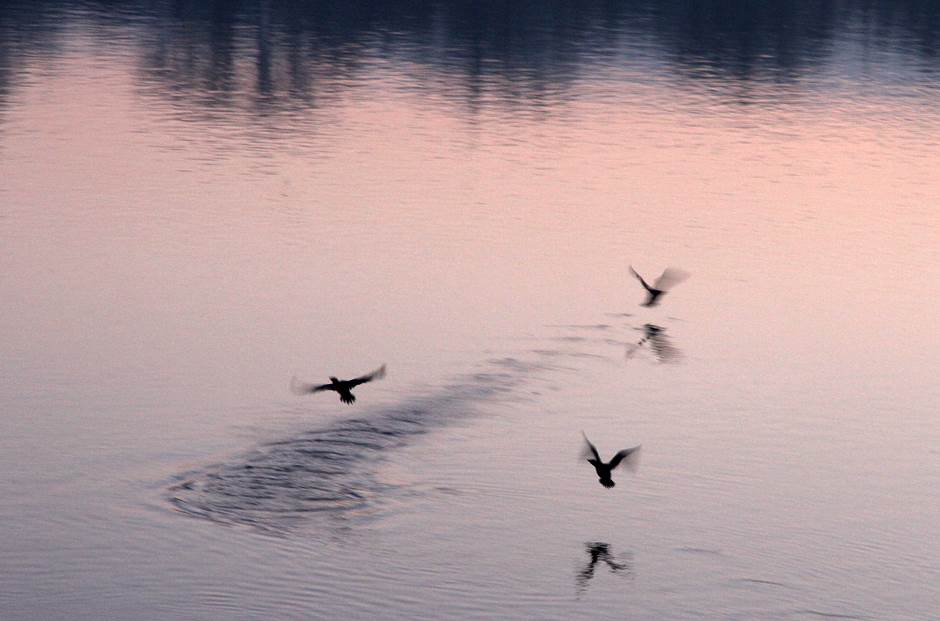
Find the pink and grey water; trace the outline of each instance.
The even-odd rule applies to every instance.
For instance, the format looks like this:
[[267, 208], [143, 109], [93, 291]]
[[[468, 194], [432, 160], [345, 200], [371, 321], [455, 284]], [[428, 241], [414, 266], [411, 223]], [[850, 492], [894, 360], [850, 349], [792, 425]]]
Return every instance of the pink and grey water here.
[[[344, 618], [931, 619], [940, 608], [940, 352], [935, 305], [940, 298], [940, 63], [940, 14], [927, 3], [658, 3], [376, 3], [62, 2], [0, 4], [0, 620]], [[642, 465], [607, 491], [579, 456], [583, 429], [603, 456], [642, 443]], [[386, 379], [358, 387], [352, 407], [328, 393], [297, 397], [288, 390], [292, 375], [314, 383], [359, 375], [384, 363]], [[692, 274], [650, 309], [629, 265], [650, 280], [672, 265]]]

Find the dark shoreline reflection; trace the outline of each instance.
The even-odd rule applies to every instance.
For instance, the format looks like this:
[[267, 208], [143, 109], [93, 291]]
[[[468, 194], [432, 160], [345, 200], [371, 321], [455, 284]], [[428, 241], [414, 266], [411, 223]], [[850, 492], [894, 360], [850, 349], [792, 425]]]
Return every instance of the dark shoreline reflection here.
[[601, 542], [588, 542], [584, 544], [590, 560], [576, 575], [576, 589], [579, 597], [587, 590], [588, 584], [594, 575], [596, 566], [600, 562], [604, 562], [612, 573], [624, 576], [631, 576], [633, 571], [632, 562], [629, 556], [619, 559], [611, 553], [609, 544]]
[[[747, 90], [791, 86], [815, 89], [836, 62], [835, 74], [862, 74], [870, 83], [925, 82], [936, 87], [940, 46], [940, 3], [912, 0], [883, 3], [800, 0], [766, 3], [735, 0], [692, 2], [677, 0], [591, 1], [575, 4], [553, 0], [520, 3], [503, 0], [381, 2], [377, 0], [353, 0], [349, 2], [149, 0], [121, 3], [105, 0], [0, 0], [0, 107], [30, 63], [58, 54], [62, 37], [77, 26], [108, 42], [119, 41], [138, 57], [138, 71], [146, 92], [205, 110], [237, 110], [260, 115], [325, 105], [374, 73], [377, 66], [390, 62], [414, 83], [407, 85], [477, 110], [491, 104], [532, 106], [578, 96], [582, 80], [627, 71], [637, 80], [665, 77], [674, 85], [735, 93], [735, 101], [748, 102]], [[856, 55], [891, 52], [876, 64], [838, 54], [838, 46], [856, 43]]]

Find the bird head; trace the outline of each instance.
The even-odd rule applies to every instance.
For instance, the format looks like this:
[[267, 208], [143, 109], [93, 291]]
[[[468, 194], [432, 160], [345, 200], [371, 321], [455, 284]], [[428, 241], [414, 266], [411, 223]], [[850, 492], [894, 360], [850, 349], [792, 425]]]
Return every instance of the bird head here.
[[339, 381], [337, 377], [331, 376], [329, 378], [333, 384], [339, 383]]

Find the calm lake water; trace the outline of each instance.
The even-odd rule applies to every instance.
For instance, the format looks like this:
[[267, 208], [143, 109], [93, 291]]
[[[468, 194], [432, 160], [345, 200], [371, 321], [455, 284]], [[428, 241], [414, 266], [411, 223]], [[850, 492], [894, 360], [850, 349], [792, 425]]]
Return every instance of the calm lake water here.
[[[399, 618], [725, 620], [936, 619], [940, 613], [940, 329], [940, 6], [927, 2], [448, 2], [86, 1], [0, 2], [0, 616], [2, 620]], [[607, 491], [579, 455], [582, 429], [605, 455], [642, 442], [642, 464]], [[357, 388], [358, 402], [346, 407], [331, 392], [296, 397], [288, 389], [292, 376], [311, 383], [364, 374], [386, 362], [386, 379]], [[628, 266], [651, 278], [673, 265], [692, 274], [652, 309]]]

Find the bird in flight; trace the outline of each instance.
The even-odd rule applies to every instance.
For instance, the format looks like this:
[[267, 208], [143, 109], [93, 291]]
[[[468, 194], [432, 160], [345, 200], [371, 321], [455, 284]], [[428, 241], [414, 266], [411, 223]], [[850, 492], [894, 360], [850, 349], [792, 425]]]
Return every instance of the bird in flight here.
[[609, 489], [615, 486], [615, 482], [611, 478], [612, 471], [620, 465], [634, 472], [638, 466], [640, 445], [628, 449], [624, 449], [618, 452], [606, 463], [602, 461], [596, 448], [588, 439], [582, 431], [586, 445], [583, 451], [583, 456], [587, 461], [593, 465], [598, 475], [600, 484]]
[[641, 305], [647, 307], [652, 307], [657, 305], [660, 297], [666, 293], [672, 287], [688, 278], [689, 274], [676, 268], [667, 267], [662, 274], [656, 280], [651, 287], [630, 265], [630, 270], [646, 290], [648, 294], [648, 299]]
[[383, 378], [386, 372], [386, 368], [384, 364], [381, 367], [366, 375], [348, 380], [340, 380], [332, 375], [330, 378], [330, 383], [318, 385], [299, 382], [295, 376], [291, 381], [291, 391], [298, 395], [330, 390], [338, 393], [341, 401], [347, 404], [352, 404], [357, 398], [352, 394], [351, 389], [361, 384]]

